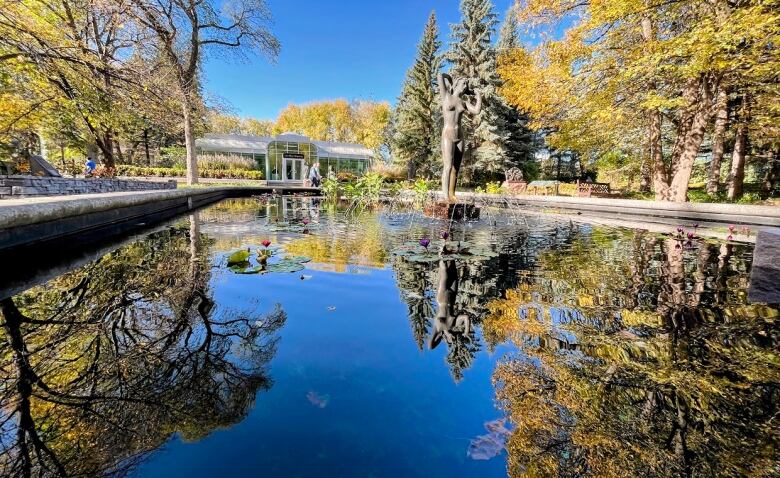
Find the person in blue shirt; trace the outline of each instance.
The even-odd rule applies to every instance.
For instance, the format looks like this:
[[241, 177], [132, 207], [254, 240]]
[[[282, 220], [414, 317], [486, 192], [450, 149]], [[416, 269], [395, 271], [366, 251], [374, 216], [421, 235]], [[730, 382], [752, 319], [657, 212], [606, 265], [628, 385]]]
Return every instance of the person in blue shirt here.
[[96, 168], [96, 164], [91, 157], [88, 157], [86, 162], [85, 165], [85, 177], [90, 177], [94, 172]]

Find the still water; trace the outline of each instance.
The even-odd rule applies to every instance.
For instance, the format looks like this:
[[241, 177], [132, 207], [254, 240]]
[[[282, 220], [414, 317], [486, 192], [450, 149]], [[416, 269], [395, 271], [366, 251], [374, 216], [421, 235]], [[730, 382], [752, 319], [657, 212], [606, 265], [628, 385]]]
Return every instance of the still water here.
[[6, 476], [133, 476], [137, 477], [256, 476], [260, 477], [777, 476], [780, 399], [779, 311], [776, 307], [746, 302], [753, 246], [574, 223], [564, 218], [483, 211], [483, 220], [459, 226], [425, 218], [413, 211], [343, 211], [306, 199], [231, 199], [184, 217], [87, 264], [1, 301], [0, 475]]

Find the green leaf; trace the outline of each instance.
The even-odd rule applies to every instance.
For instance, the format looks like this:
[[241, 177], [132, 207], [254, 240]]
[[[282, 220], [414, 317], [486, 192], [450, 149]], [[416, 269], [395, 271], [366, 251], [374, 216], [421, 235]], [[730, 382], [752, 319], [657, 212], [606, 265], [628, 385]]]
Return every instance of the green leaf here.
[[228, 257], [228, 266], [238, 265], [243, 263], [248, 262], [250, 255], [250, 250], [241, 250], [236, 252], [235, 252]]

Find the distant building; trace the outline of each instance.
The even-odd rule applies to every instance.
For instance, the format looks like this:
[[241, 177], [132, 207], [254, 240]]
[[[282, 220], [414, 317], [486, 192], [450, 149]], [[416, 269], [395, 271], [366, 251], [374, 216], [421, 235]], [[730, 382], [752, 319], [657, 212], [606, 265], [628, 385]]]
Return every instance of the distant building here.
[[302, 183], [307, 177], [308, 169], [316, 162], [320, 162], [320, 172], [323, 177], [345, 173], [360, 175], [366, 172], [374, 155], [373, 151], [359, 144], [339, 143], [312, 140], [307, 137], [293, 133], [285, 133], [274, 137], [264, 137], [248, 135], [208, 134], [204, 137], [196, 140], [196, 146], [199, 158], [211, 156], [240, 156], [254, 159], [258, 164], [258, 169], [265, 172], [265, 178], [271, 183]]

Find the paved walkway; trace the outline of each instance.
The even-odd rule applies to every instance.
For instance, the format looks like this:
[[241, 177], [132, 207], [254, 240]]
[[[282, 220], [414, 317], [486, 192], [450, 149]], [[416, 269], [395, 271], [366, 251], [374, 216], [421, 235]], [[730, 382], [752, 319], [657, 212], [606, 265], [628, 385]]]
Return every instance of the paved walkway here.
[[681, 222], [688, 224], [699, 223], [780, 227], [780, 207], [733, 204], [703, 203], [680, 203], [638, 200], [570, 197], [564, 196], [496, 195], [463, 192], [456, 195], [464, 202], [472, 202], [486, 206], [493, 206], [514, 209], [534, 208], [546, 210], [568, 210], [599, 217], [618, 218], [629, 221], [635, 219], [666, 224]]

